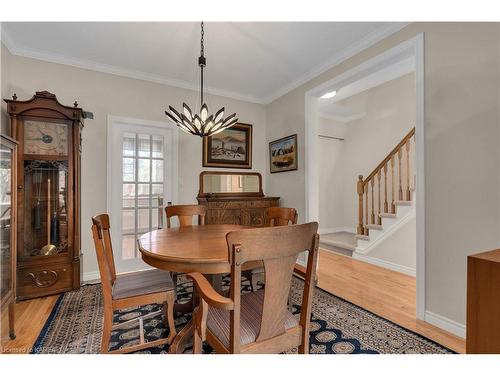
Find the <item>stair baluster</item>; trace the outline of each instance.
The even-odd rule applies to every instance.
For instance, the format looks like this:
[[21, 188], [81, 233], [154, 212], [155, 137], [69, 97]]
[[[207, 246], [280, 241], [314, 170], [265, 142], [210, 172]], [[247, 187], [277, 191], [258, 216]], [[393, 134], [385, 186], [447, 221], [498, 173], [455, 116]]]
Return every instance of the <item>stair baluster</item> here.
[[384, 166], [384, 205], [384, 213], [387, 213], [388, 211], [388, 203], [387, 196], [388, 198], [387, 185], [387, 163], [385, 163]]
[[380, 191], [381, 183], [380, 185], [381, 177], [381, 171], [380, 169], [377, 175], [378, 185], [378, 192], [377, 190], [378, 199], [377, 212], [378, 210], [377, 219], [378, 217], [377, 221], [378, 225], [381, 225], [381, 215], [380, 217], [381, 211], [381, 189]]
[[[365, 194], [366, 200], [366, 209], [365, 207], [366, 215], [366, 219], [365, 223], [367, 224], [370, 222], [368, 221], [369, 217], [368, 211], [369, 209], [369, 203], [368, 205], [369, 199], [368, 184], [365, 184], [364, 187]], [[364, 229], [364, 235], [368, 235], [369, 234], [369, 230], [367, 226], [365, 226]]]
[[401, 161], [402, 157], [402, 149], [400, 148], [397, 153], [398, 157], [398, 163], [399, 181], [399, 190], [398, 188], [399, 194], [399, 201], [402, 201], [403, 199], [402, 180], [402, 165]]
[[375, 203], [374, 194], [374, 180], [372, 177], [371, 182], [371, 193], [372, 191], [371, 198], [371, 204], [372, 202], [371, 209], [371, 224], [375, 224], [375, 216], [374, 201]]
[[410, 139], [408, 139], [406, 143], [406, 155], [407, 169], [406, 167], [407, 175], [407, 180], [406, 199], [407, 201], [411, 201], [411, 197], [410, 178]]
[[391, 211], [392, 214], [395, 214], [395, 193], [396, 189], [395, 185], [395, 181], [394, 164], [395, 166], [394, 159], [394, 155], [392, 155], [390, 160], [391, 164], [391, 190], [392, 194]]
[[363, 195], [364, 191], [363, 180], [363, 176], [359, 174], [358, 179], [357, 187], [358, 199], [358, 221], [357, 234], [364, 234], [363, 215]]

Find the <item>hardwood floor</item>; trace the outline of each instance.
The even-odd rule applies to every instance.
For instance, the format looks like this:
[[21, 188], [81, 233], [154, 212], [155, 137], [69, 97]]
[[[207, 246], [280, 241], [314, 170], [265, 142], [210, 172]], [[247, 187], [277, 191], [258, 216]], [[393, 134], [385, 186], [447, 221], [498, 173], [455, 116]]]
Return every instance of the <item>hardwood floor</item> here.
[[[451, 349], [461, 353], [465, 353], [465, 341], [425, 322], [416, 319], [416, 308], [415, 303], [416, 287], [415, 278], [356, 260], [352, 258], [321, 250], [318, 274], [319, 287], [360, 306], [370, 311], [433, 340]], [[4, 351], [12, 353], [25, 353], [30, 351], [53, 307], [58, 296], [51, 296], [21, 302], [16, 305], [16, 340], [6, 340]]]
[[2, 352], [16, 354], [29, 353], [52, 310], [59, 295], [51, 296], [22, 301], [16, 304], [15, 311], [15, 327], [16, 339], [12, 340], [2, 337]]
[[318, 274], [318, 286], [332, 293], [391, 321], [431, 339], [459, 353], [465, 353], [465, 340], [420, 320], [416, 319], [416, 282], [414, 277], [409, 276], [383, 268], [359, 261], [350, 257], [336, 254], [325, 250], [320, 250], [320, 256]]

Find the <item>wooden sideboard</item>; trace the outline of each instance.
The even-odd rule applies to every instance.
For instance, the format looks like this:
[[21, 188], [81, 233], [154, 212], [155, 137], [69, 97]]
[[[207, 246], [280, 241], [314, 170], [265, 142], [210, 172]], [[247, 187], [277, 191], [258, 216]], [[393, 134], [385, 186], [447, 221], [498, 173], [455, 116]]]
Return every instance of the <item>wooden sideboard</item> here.
[[488, 354], [500, 354], [500, 249], [485, 252], [468, 256], [467, 269], [467, 321], [466, 352], [472, 354], [477, 354], [481, 353]]
[[205, 171], [200, 173], [199, 184], [199, 193], [197, 199], [199, 204], [207, 207], [207, 214], [205, 220], [205, 224], [233, 224], [260, 227], [266, 226], [270, 223], [267, 214], [267, 208], [277, 206], [279, 206], [279, 197], [265, 197], [262, 188], [262, 176], [256, 172], [235, 172]]
[[279, 206], [279, 197], [198, 197], [198, 204], [207, 206], [206, 224], [235, 224], [253, 226], [258, 227], [267, 226], [269, 222], [267, 215], [267, 207]]

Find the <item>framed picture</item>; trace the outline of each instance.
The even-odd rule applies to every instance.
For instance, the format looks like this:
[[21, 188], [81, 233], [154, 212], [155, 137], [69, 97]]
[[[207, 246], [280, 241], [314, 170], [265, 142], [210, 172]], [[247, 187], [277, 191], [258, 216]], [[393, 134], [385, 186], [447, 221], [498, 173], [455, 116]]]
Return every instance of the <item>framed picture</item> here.
[[252, 125], [248, 124], [238, 123], [228, 129], [209, 137], [204, 137], [203, 142], [203, 167], [238, 168], [250, 169], [252, 166]]
[[297, 170], [297, 133], [271, 142], [269, 143], [270, 163], [270, 172], [275, 173], [288, 171]]

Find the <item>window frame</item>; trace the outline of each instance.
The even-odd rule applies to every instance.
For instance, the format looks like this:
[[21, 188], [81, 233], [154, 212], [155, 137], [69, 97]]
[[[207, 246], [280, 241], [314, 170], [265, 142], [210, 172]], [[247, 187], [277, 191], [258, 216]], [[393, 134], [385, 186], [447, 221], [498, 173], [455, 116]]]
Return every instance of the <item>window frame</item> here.
[[[149, 227], [152, 228], [153, 218], [153, 208], [158, 206], [152, 203], [152, 187], [156, 184], [152, 180], [152, 160], [162, 159], [153, 156], [152, 144], [154, 135], [163, 136], [163, 182], [157, 182], [163, 184], [164, 203], [177, 201], [178, 187], [178, 130], [170, 123], [114, 116], [108, 116], [107, 127], [107, 210], [110, 216], [111, 234], [117, 272], [128, 272], [137, 271], [148, 268], [141, 258], [136, 244], [134, 248], [134, 258], [122, 259], [122, 241], [123, 237], [122, 222], [122, 213], [128, 210], [123, 208], [123, 183], [130, 183], [135, 185], [135, 206], [129, 211], [139, 212], [137, 199], [139, 180], [138, 164], [140, 159], [149, 160], [150, 176], [149, 182], [143, 182], [149, 186], [149, 204], [145, 208], [149, 209]], [[127, 133], [136, 133], [136, 139], [135, 155], [131, 156], [135, 164], [135, 174], [133, 182], [123, 181], [123, 158], [128, 156], [123, 155], [123, 136]], [[148, 134], [150, 138], [150, 155], [146, 157], [140, 157], [138, 151], [138, 134]], [[135, 217], [134, 234], [138, 238], [141, 234], [137, 233], [138, 227], [138, 217]], [[119, 185], [120, 194], [116, 194]]]

